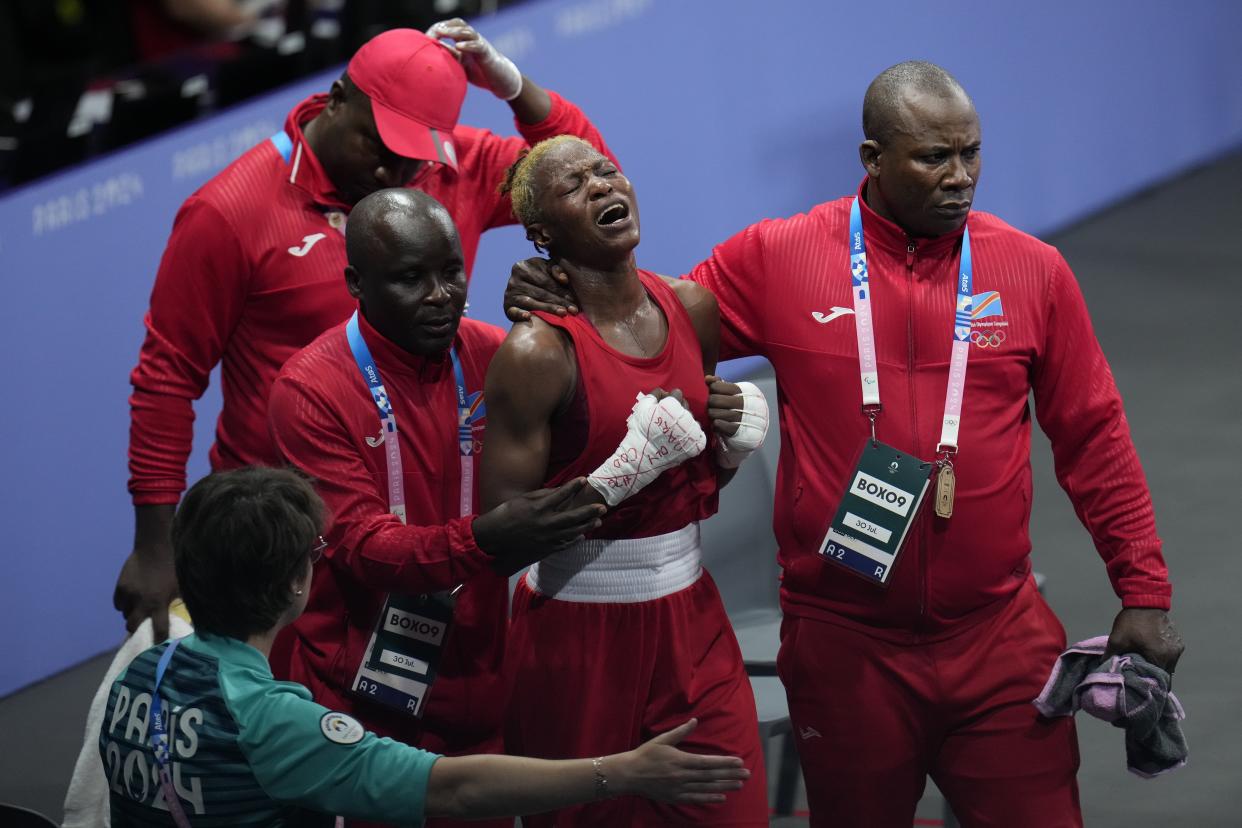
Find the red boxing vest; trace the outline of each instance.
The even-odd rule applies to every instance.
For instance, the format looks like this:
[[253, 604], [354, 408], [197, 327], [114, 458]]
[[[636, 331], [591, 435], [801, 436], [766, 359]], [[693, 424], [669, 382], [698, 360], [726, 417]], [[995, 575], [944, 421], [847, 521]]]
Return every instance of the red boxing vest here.
[[[553, 422], [553, 457], [564, 454], [564, 444], [577, 438], [583, 449], [566, 462], [551, 461], [546, 486], [553, 487], [577, 477], [588, 476], [613, 453], [627, 432], [626, 420], [638, 394], [657, 388], [681, 390], [689, 409], [709, 436], [713, 427], [707, 416], [707, 389], [701, 347], [689, 316], [675, 292], [658, 275], [639, 270], [639, 279], [668, 322], [668, 335], [662, 351], [652, 358], [636, 357], [619, 352], [606, 343], [592, 323], [580, 314], [564, 318], [540, 312], [535, 314], [546, 323], [564, 331], [572, 339], [578, 367], [577, 387], [570, 410]], [[717, 512], [717, 486], [711, 439], [702, 454], [662, 473], [656, 480], [606, 514], [602, 527], [589, 535], [595, 538], [628, 538], [649, 537], [669, 533]]]

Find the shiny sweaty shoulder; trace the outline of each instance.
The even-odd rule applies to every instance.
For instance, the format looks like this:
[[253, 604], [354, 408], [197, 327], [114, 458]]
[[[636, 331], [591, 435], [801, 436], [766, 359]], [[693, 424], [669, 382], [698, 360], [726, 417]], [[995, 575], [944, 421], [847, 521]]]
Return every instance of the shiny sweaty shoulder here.
[[493, 357], [487, 376], [487, 394], [489, 409], [494, 411], [515, 396], [532, 399], [553, 410], [558, 409], [567, 403], [573, 392], [577, 375], [576, 360], [569, 336], [537, 317], [513, 325]]

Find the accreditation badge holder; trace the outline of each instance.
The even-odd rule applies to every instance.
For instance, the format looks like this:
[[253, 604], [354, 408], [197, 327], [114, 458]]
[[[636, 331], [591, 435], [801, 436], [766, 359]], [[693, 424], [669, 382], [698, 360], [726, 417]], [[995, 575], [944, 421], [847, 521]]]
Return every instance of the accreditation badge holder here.
[[818, 550], [820, 556], [839, 565], [875, 584], [886, 586], [897, 561], [910, 527], [916, 517], [929, 485], [932, 464], [873, 439], [867, 439], [857, 466], [843, 494], [840, 505]]
[[428, 695], [436, 678], [442, 653], [452, 625], [456, 590], [452, 591], [413, 596], [390, 593], [387, 597], [367, 649], [361, 661], [351, 689], [354, 695], [382, 704], [413, 717], [422, 717]]

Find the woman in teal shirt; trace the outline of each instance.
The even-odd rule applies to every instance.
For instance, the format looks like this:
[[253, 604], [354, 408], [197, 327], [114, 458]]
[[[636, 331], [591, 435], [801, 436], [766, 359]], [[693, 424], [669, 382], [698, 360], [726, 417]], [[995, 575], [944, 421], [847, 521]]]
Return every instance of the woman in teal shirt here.
[[692, 755], [673, 747], [694, 728], [693, 720], [629, 752], [590, 759], [551, 761], [495, 755], [443, 757], [369, 733], [353, 718], [317, 705], [302, 685], [274, 680], [267, 659], [275, 634], [304, 611], [314, 562], [322, 548], [323, 504], [308, 482], [290, 470], [249, 468], [207, 476], [190, 489], [175, 516], [172, 533], [177, 578], [197, 631], [192, 636], [155, 646], [137, 657], [113, 684], [100, 737], [100, 749], [110, 785], [112, 826], [283, 826], [332, 824], [333, 816], [419, 825], [425, 817], [483, 818], [541, 812], [608, 796], [637, 795], [668, 801], [713, 802], [741, 786], [747, 775], [739, 758]]

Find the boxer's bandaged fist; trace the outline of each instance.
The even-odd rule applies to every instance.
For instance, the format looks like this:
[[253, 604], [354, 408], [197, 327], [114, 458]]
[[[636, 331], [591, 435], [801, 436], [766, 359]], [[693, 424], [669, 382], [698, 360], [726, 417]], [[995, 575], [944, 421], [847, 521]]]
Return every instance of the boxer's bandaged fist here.
[[652, 394], [640, 394], [627, 420], [627, 433], [615, 451], [588, 477], [588, 481], [604, 498], [609, 507], [613, 507], [649, 484], [665, 470], [696, 456], [706, 448], [706, 437], [694, 416], [671, 395], [658, 400]]
[[718, 466], [727, 469], [737, 468], [753, 452], [763, 445], [769, 426], [769, 411], [765, 396], [755, 384], [748, 382], [738, 382], [736, 386], [742, 403], [740, 420], [735, 421], [736, 429], [732, 434], [727, 434], [717, 426], [716, 431], [717, 439], [716, 458]]

